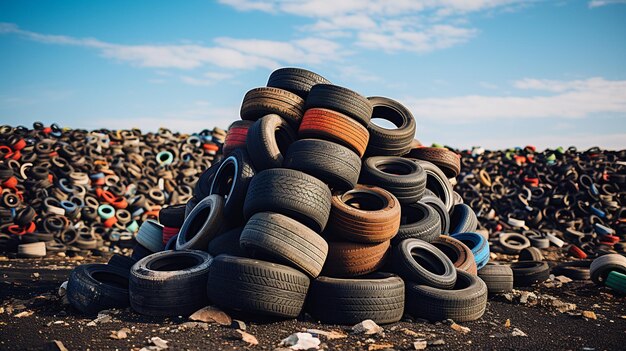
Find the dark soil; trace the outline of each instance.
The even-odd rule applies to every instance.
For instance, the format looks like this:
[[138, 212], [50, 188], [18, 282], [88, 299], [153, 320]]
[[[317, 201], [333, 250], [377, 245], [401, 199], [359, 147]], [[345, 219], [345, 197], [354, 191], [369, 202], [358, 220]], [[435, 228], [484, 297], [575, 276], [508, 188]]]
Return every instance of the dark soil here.
[[[184, 328], [180, 325], [190, 320], [186, 318], [146, 318], [127, 309], [112, 315], [112, 321], [94, 326], [86, 325], [96, 317], [84, 317], [57, 298], [58, 287], [67, 277], [72, 267], [90, 260], [79, 261], [56, 258], [41, 261], [16, 259], [0, 262], [0, 299], [3, 310], [0, 314], [0, 350], [40, 350], [53, 340], [61, 341], [69, 350], [140, 349], [150, 344], [149, 339], [156, 336], [168, 341], [169, 349], [238, 350], [244, 349], [271, 350], [278, 347], [281, 340], [293, 333], [312, 328], [328, 331], [335, 330], [348, 334], [346, 338], [329, 340], [320, 335], [323, 347], [333, 350], [372, 350], [386, 347], [398, 350], [413, 350], [413, 342], [421, 338], [429, 341], [444, 340], [444, 345], [429, 345], [426, 349], [445, 350], [468, 350], [483, 349], [510, 350], [626, 350], [626, 297], [616, 295], [609, 289], [597, 287], [588, 281], [576, 281], [552, 288], [541, 286], [525, 289], [539, 294], [548, 294], [568, 303], [577, 304], [577, 310], [561, 313], [550, 307], [521, 305], [509, 302], [502, 296], [490, 298], [486, 315], [479, 320], [460, 324], [472, 330], [466, 334], [461, 334], [445, 323], [411, 322], [407, 321], [384, 326], [384, 334], [372, 336], [350, 334], [350, 326], [322, 325], [313, 321], [306, 315], [300, 319], [274, 322], [256, 322], [246, 321], [247, 331], [258, 339], [259, 345], [253, 347], [240, 340], [235, 329], [211, 323], [206, 331], [202, 327]], [[121, 340], [110, 339], [111, 331], [129, 327], [128, 338]], [[594, 311], [598, 320], [586, 319], [579, 314], [583, 311]], [[32, 315], [20, 318], [14, 316], [23, 311], [34, 311]], [[511, 336], [514, 327], [528, 336]], [[404, 329], [421, 334], [411, 336]], [[504, 327], [508, 318], [511, 327]], [[37, 278], [32, 273], [40, 273]]]

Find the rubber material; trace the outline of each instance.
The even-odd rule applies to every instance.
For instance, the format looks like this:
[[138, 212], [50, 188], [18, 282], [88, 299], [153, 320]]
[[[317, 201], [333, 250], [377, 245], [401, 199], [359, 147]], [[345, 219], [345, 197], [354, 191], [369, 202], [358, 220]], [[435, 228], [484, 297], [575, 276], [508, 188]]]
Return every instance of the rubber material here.
[[313, 86], [307, 97], [305, 110], [312, 108], [325, 108], [342, 113], [356, 120], [363, 125], [367, 127], [370, 121], [373, 110], [372, 104], [366, 98], [355, 92], [346, 88], [340, 86], [329, 84], [319, 84]]
[[399, 321], [402, 317], [404, 308], [405, 290], [403, 280], [398, 276], [388, 273], [375, 273], [356, 279], [345, 279], [326, 277], [322, 276], [312, 281], [308, 297], [306, 310], [317, 320], [323, 323], [351, 325], [370, 319], [379, 324], [393, 323]]
[[298, 134], [301, 139], [310, 138], [320, 139], [330, 141], [344, 146], [350, 149], [360, 157], [363, 157], [370, 137], [369, 132], [364, 126], [355, 120], [341, 113], [327, 109], [321, 108], [312, 108], [305, 111], [303, 118], [298, 131]]
[[478, 271], [479, 270], [486, 265], [490, 258], [489, 244], [485, 238], [481, 235], [476, 233], [458, 233], [451, 236], [460, 241], [466, 245], [470, 248], [474, 256], [476, 263]]
[[523, 249], [522, 249], [519, 254], [519, 261], [541, 261], [545, 260], [543, 255], [539, 249], [534, 247], [527, 247]]
[[435, 210], [439, 214], [441, 233], [444, 234], [449, 234], [450, 219], [449, 214], [444, 203], [440, 198], [433, 194], [430, 190], [426, 189], [424, 195], [420, 201], [420, 202], [425, 204], [429, 206]]
[[209, 299], [222, 309], [244, 311], [248, 313], [289, 318], [293, 318], [299, 315], [303, 307], [310, 282], [307, 276], [293, 268], [273, 263], [245, 258], [226, 255], [220, 255], [213, 260], [209, 274], [206, 287]]
[[191, 212], [184, 222], [177, 237], [176, 250], [202, 249], [206, 249], [208, 244], [219, 232], [222, 226], [224, 218], [223, 210], [224, 206], [224, 200], [222, 196], [213, 194], [207, 197], [198, 203]]
[[450, 259], [436, 247], [424, 241], [417, 239], [405, 239], [397, 246], [393, 248], [392, 259], [394, 271], [405, 280], [420, 284], [424, 284], [433, 287], [443, 289], [451, 289], [454, 285], [456, 281], [456, 269]]
[[622, 294], [626, 294], [626, 274], [621, 273], [617, 271], [612, 271], [608, 274], [605, 285], [610, 288]]
[[215, 257], [222, 254], [226, 254], [234, 256], [245, 256], [245, 252], [241, 249], [240, 244], [240, 237], [244, 227], [237, 227], [235, 228], [220, 234], [215, 238], [209, 242], [208, 251], [211, 255]]
[[449, 233], [452, 234], [466, 232], [474, 232], [478, 227], [478, 219], [474, 211], [466, 204], [461, 203], [453, 206], [451, 210], [450, 219], [450, 226]]
[[413, 158], [430, 162], [434, 164], [441, 169], [448, 178], [454, 178], [458, 176], [460, 172], [460, 157], [455, 153], [445, 148], [427, 147], [411, 149], [407, 156]]
[[347, 190], [352, 189], [356, 186], [361, 168], [361, 160], [357, 154], [345, 147], [328, 141], [315, 139], [303, 139], [295, 142], [290, 146], [284, 161], [285, 168], [293, 169], [301, 171], [313, 176], [328, 184], [332, 188], [338, 190]]
[[280, 213], [299, 221], [320, 234], [325, 227], [329, 216], [331, 205], [331, 193], [329, 188], [321, 181], [300, 171], [278, 168], [263, 171], [257, 174], [250, 184], [246, 197], [243, 210], [245, 218], [249, 219], [254, 214], [260, 212], [273, 212]]
[[206, 292], [207, 277], [212, 258], [208, 253], [196, 250], [185, 250], [181, 251], [162, 251], [146, 257], [137, 262], [131, 269], [129, 290], [131, 307], [139, 313], [154, 316], [187, 316], [208, 304]]
[[418, 202], [423, 196], [426, 185], [426, 174], [421, 166], [410, 160], [399, 157], [389, 156], [377, 156], [367, 158], [363, 164], [361, 171], [360, 183], [374, 185], [381, 187], [395, 195], [401, 204], [410, 204]]
[[313, 72], [299, 68], [281, 68], [274, 71], [270, 76], [267, 83], [267, 87], [274, 87], [284, 89], [296, 94], [305, 99], [313, 86], [317, 84], [330, 84], [330, 81], [323, 77]]
[[461, 271], [457, 271], [457, 280], [453, 289], [449, 290], [439, 289], [406, 281], [406, 299], [405, 312], [417, 318], [423, 318], [432, 321], [442, 321], [450, 318], [456, 322], [465, 322], [479, 319], [484, 313], [486, 309], [488, 289], [485, 283], [477, 276]]
[[210, 194], [216, 194], [221, 196], [225, 199], [223, 207], [224, 216], [228, 218], [231, 223], [237, 222], [241, 216], [244, 200], [250, 183], [256, 172], [253, 167], [246, 151], [242, 149], [234, 150], [227, 158], [222, 161], [219, 168], [216, 172], [210, 189]]
[[279, 116], [274, 114], [270, 114], [263, 117], [258, 120], [248, 129], [247, 142], [247, 150], [251, 160], [254, 165], [255, 170], [260, 171], [265, 169], [282, 167], [283, 160], [289, 146], [297, 139], [296, 133], [288, 123]]
[[626, 257], [619, 254], [608, 254], [594, 259], [590, 266], [590, 276], [592, 281], [597, 284], [600, 285], [604, 284], [608, 275], [610, 271], [617, 271], [621, 273], [626, 274]]
[[128, 256], [124, 256], [119, 254], [113, 254], [107, 263], [108, 265], [124, 269], [128, 271], [130, 271], [131, 267], [137, 262]]
[[519, 254], [521, 250], [530, 247], [530, 243], [529, 239], [522, 235], [517, 233], [500, 233], [498, 239], [500, 246], [506, 254]]
[[248, 91], [244, 97], [242, 104], [240, 113], [242, 120], [248, 120], [255, 121], [269, 114], [275, 114], [281, 117], [295, 129], [298, 128], [304, 112], [304, 100], [297, 95], [283, 89], [268, 87], [260, 87]]
[[477, 274], [477, 268], [475, 259], [471, 249], [460, 241], [448, 235], [442, 235], [430, 243], [436, 247], [446, 255], [452, 262], [456, 269], [475, 275]]
[[332, 204], [328, 227], [329, 231], [346, 240], [365, 243], [378, 243], [390, 240], [396, 235], [400, 226], [400, 218], [401, 210], [399, 202], [392, 194], [382, 188], [364, 185], [357, 185], [355, 189], [346, 192], [342, 194], [337, 194], [332, 197]]
[[224, 157], [228, 156], [236, 149], [240, 148], [247, 149], [247, 134], [250, 127], [255, 121], [241, 120], [243, 121], [236, 121], [231, 124], [228, 129], [228, 132], [225, 138], [222, 150]]
[[513, 272], [510, 266], [504, 265], [488, 264], [478, 271], [478, 276], [486, 283], [489, 294], [500, 294], [512, 291], [513, 287]]
[[124, 308], [129, 306], [129, 272], [125, 269], [104, 264], [83, 264], [73, 269], [69, 276], [67, 288], [67, 297], [71, 305], [82, 313], [90, 315], [94, 315], [103, 310], [114, 308]]
[[375, 244], [370, 244], [336, 241], [331, 241], [329, 245], [328, 255], [322, 271], [322, 275], [333, 277], [354, 277], [361, 276], [376, 271], [384, 265], [390, 243], [389, 241]]
[[422, 240], [427, 242], [431, 242], [436, 239], [441, 235], [441, 221], [438, 213], [433, 207], [420, 202], [413, 204], [403, 205], [401, 208], [401, 220], [397, 235], [391, 239], [392, 245], [396, 245], [404, 239], [413, 238]]
[[408, 109], [397, 101], [384, 97], [367, 97], [373, 108], [372, 118], [379, 118], [384, 119], [394, 124], [397, 128], [391, 129], [383, 128], [373, 123], [369, 123], [368, 128], [370, 135], [370, 141], [367, 147], [366, 155], [371, 156], [400, 156], [408, 153], [411, 148], [411, 144], [415, 135], [416, 125], [414, 117]]
[[135, 238], [137, 242], [152, 252], [158, 252], [163, 250], [163, 226], [155, 221], [153, 220], [148, 220], [143, 222]]
[[537, 282], [543, 282], [549, 278], [550, 270], [548, 264], [542, 261], [523, 261], [521, 262], [517, 262], [511, 263], [511, 269], [513, 270], [514, 284], [515, 287], [525, 287], [530, 286]]
[[577, 280], [590, 280], [590, 266], [593, 260], [577, 260], [579, 261], [564, 262], [559, 264], [552, 268], [552, 273], [556, 275], [564, 275], [572, 279]]
[[446, 211], [450, 212], [454, 203], [452, 186], [444, 173], [435, 165], [429, 162], [420, 160], [413, 161], [420, 165], [426, 173], [426, 188], [432, 192], [436, 196], [445, 204]]
[[328, 245], [322, 237], [306, 226], [288, 217], [281, 214], [266, 212], [262, 212], [254, 215], [249, 219], [240, 236], [240, 245], [251, 257], [288, 265], [303, 271], [313, 278], [317, 277], [322, 269], [328, 252]]

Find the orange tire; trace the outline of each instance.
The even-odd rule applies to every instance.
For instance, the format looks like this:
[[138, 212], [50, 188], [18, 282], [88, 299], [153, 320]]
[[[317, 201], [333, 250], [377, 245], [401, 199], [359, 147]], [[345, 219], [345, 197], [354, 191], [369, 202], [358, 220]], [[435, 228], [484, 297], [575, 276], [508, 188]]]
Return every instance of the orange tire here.
[[388, 250], [390, 246], [390, 241], [374, 244], [368, 244], [349, 242], [332, 241], [328, 243], [329, 247], [327, 258], [321, 274], [325, 276], [336, 277], [353, 277], [367, 274], [376, 271], [384, 265]]
[[305, 111], [298, 133], [300, 138], [316, 138], [325, 140], [335, 142], [349, 148], [355, 152], [362, 158], [364, 154], [369, 140], [369, 131], [361, 124], [357, 121], [341, 113], [323, 108], [312, 108]]

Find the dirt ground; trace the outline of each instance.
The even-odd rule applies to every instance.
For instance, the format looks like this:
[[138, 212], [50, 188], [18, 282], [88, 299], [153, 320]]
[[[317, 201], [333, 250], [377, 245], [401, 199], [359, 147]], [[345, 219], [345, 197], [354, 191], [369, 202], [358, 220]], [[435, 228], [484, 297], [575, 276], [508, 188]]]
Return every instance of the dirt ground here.
[[[253, 321], [245, 319], [246, 331], [258, 339], [259, 345], [251, 346], [241, 340], [235, 328], [213, 324], [193, 324], [186, 318], [149, 318], [136, 314], [129, 309], [110, 312], [111, 321], [90, 324], [96, 318], [83, 316], [62, 302], [57, 293], [59, 286], [67, 277], [72, 267], [78, 264], [106, 258], [78, 260], [62, 258], [44, 260], [6, 259], [0, 262], [0, 350], [40, 350], [49, 347], [53, 340], [61, 341], [68, 350], [137, 350], [150, 345], [150, 338], [155, 337], [168, 341], [169, 350], [244, 350], [273, 350], [279, 347], [280, 341], [293, 333], [313, 329], [342, 332], [347, 337], [330, 340], [323, 335], [319, 335], [323, 348], [334, 350], [413, 350], [415, 340], [427, 340], [427, 350], [622, 350], [626, 349], [626, 297], [616, 295], [609, 289], [596, 287], [589, 281], [575, 281], [556, 286], [546, 284], [522, 290], [539, 294], [541, 303], [534, 304], [532, 297], [524, 304], [518, 303], [519, 296], [510, 301], [504, 296], [490, 297], [486, 314], [479, 321], [460, 323], [471, 330], [465, 334], [452, 328], [448, 323], [432, 323], [408, 320], [384, 326], [384, 333], [370, 336], [351, 334], [351, 326], [324, 325], [314, 322], [307, 314], [298, 319], [282, 321]], [[130, 329], [126, 339], [111, 339], [111, 332], [124, 328]], [[593, 311], [597, 319], [582, 317], [582, 311]], [[574, 310], [562, 312], [556, 308], [567, 309], [567, 303], [577, 304]]]

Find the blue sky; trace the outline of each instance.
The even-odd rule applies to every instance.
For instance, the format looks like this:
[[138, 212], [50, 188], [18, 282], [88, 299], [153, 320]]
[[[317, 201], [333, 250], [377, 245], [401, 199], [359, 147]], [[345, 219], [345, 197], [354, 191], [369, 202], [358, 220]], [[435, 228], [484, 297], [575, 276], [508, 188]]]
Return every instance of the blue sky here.
[[567, 1], [467, 0], [297, 0], [82, 1], [1, 1], [0, 8], [0, 122], [30, 125], [37, 120], [77, 128], [141, 128], [148, 131], [163, 126], [188, 133], [215, 126], [225, 127], [238, 117], [240, 101], [247, 90], [265, 85], [271, 70], [285, 66], [305, 67], [366, 96], [388, 96], [410, 107], [417, 120], [417, 138], [425, 143], [437, 142], [459, 147], [482, 146], [494, 148], [531, 144], [541, 147], [563, 146], [626, 148], [626, 0]]

